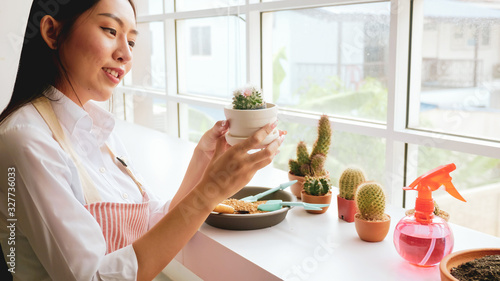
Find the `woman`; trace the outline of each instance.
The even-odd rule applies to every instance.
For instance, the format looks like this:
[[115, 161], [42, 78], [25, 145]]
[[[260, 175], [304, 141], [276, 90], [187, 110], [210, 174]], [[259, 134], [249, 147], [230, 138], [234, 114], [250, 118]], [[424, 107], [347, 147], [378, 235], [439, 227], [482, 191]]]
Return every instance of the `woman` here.
[[[124, 160], [125, 150], [113, 131], [114, 121], [111, 115], [89, 101], [104, 101], [110, 98], [113, 90], [132, 66], [133, 50], [137, 36], [134, 4], [129, 0], [68, 0], [64, 1], [34, 1], [30, 14], [12, 99], [0, 117], [1, 193], [4, 198], [15, 198], [15, 279], [24, 280], [151, 280], [165, 267], [191, 238], [217, 204], [246, 185], [258, 169], [270, 164], [284, 137], [273, 142], [259, 152], [248, 154], [248, 150], [255, 148], [277, 125], [268, 124], [242, 143], [229, 148], [224, 137], [228, 127], [227, 122], [219, 122], [202, 137], [194, 152], [185, 177], [177, 193], [169, 204], [162, 203], [136, 179], [130, 166]], [[10, 253], [9, 227], [2, 225], [0, 236], [5, 257]], [[1, 204], [2, 223], [13, 217], [8, 211], [5, 199]]]

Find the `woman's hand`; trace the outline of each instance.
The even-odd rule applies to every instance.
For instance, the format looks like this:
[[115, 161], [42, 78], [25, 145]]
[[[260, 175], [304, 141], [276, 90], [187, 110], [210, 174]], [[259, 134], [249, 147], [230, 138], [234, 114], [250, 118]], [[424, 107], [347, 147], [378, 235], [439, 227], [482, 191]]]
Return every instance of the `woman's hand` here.
[[[224, 136], [228, 131], [229, 127], [229, 123], [226, 119], [222, 121], [218, 121], [211, 129], [204, 133], [199, 142], [197, 148], [203, 152], [207, 156], [209, 160], [213, 157], [217, 143], [218, 139]], [[280, 137], [287, 134], [287, 132], [279, 130], [279, 135]], [[226, 145], [226, 146], [222, 147], [222, 153], [230, 146]], [[272, 126], [276, 127], [275, 125]]]
[[281, 136], [257, 152], [249, 154], [248, 151], [258, 148], [260, 144], [265, 138], [276, 127], [276, 123], [270, 124], [263, 127], [246, 140], [227, 149], [227, 145], [224, 135], [218, 137], [212, 159], [208, 165], [198, 188], [203, 194], [205, 198], [213, 199], [211, 203], [215, 205], [233, 194], [246, 185], [252, 178], [257, 171], [271, 163], [274, 157], [278, 153], [278, 149], [284, 139], [283, 135], [287, 132], [280, 132]]
[[[211, 129], [204, 133], [197, 145], [197, 149], [201, 150], [208, 158], [209, 160], [213, 157], [217, 143], [218, 139], [225, 136], [228, 130], [229, 126], [229, 122], [226, 120], [222, 121], [218, 121]], [[227, 146], [222, 148], [224, 152], [228, 147]]]

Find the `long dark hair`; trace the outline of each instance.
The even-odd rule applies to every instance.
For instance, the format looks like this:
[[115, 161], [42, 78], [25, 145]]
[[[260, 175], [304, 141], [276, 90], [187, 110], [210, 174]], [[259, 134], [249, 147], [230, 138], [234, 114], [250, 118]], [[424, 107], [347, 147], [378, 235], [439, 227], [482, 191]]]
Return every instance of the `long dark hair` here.
[[[46, 43], [41, 35], [40, 28], [40, 22], [43, 16], [50, 15], [63, 25], [57, 41], [59, 45], [67, 37], [77, 18], [85, 12], [95, 6], [101, 0], [77, 0], [55, 1], [46, 2], [34, 0], [30, 12], [24, 38], [18, 70], [11, 100], [5, 109], [0, 115], [0, 123], [12, 113], [24, 105], [43, 95], [43, 94], [50, 86], [54, 84], [57, 78], [63, 78], [67, 79], [67, 74], [59, 73], [59, 65], [64, 71], [64, 67], [60, 63], [58, 51], [50, 48]], [[136, 14], [135, 6], [132, 0], [128, 0]]]

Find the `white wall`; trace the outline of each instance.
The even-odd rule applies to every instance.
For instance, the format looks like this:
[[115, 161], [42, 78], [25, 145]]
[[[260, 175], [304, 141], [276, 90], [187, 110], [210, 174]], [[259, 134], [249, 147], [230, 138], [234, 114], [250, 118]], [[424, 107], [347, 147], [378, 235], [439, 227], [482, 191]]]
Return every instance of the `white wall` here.
[[30, 0], [18, 0], [14, 1], [6, 0], [1, 0], [0, 11], [0, 38], [3, 38], [0, 41], [0, 112], [4, 109], [10, 99], [11, 93], [13, 88], [18, 66], [22, 42], [31, 5], [32, 1]]

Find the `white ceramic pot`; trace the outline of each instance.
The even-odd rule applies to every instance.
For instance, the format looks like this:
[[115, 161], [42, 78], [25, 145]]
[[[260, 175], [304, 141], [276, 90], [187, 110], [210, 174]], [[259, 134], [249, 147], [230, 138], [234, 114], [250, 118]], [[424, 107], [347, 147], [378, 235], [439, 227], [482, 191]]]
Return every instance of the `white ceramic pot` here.
[[[229, 121], [229, 130], [225, 137], [229, 145], [234, 145], [246, 139], [259, 129], [267, 124], [277, 122], [277, 117], [278, 109], [276, 105], [268, 102], [265, 109], [260, 109], [244, 110], [234, 109], [232, 104], [227, 105], [224, 109], [225, 118]], [[260, 145], [267, 145], [279, 136], [279, 131], [275, 128], [272, 133], [267, 136]]]

